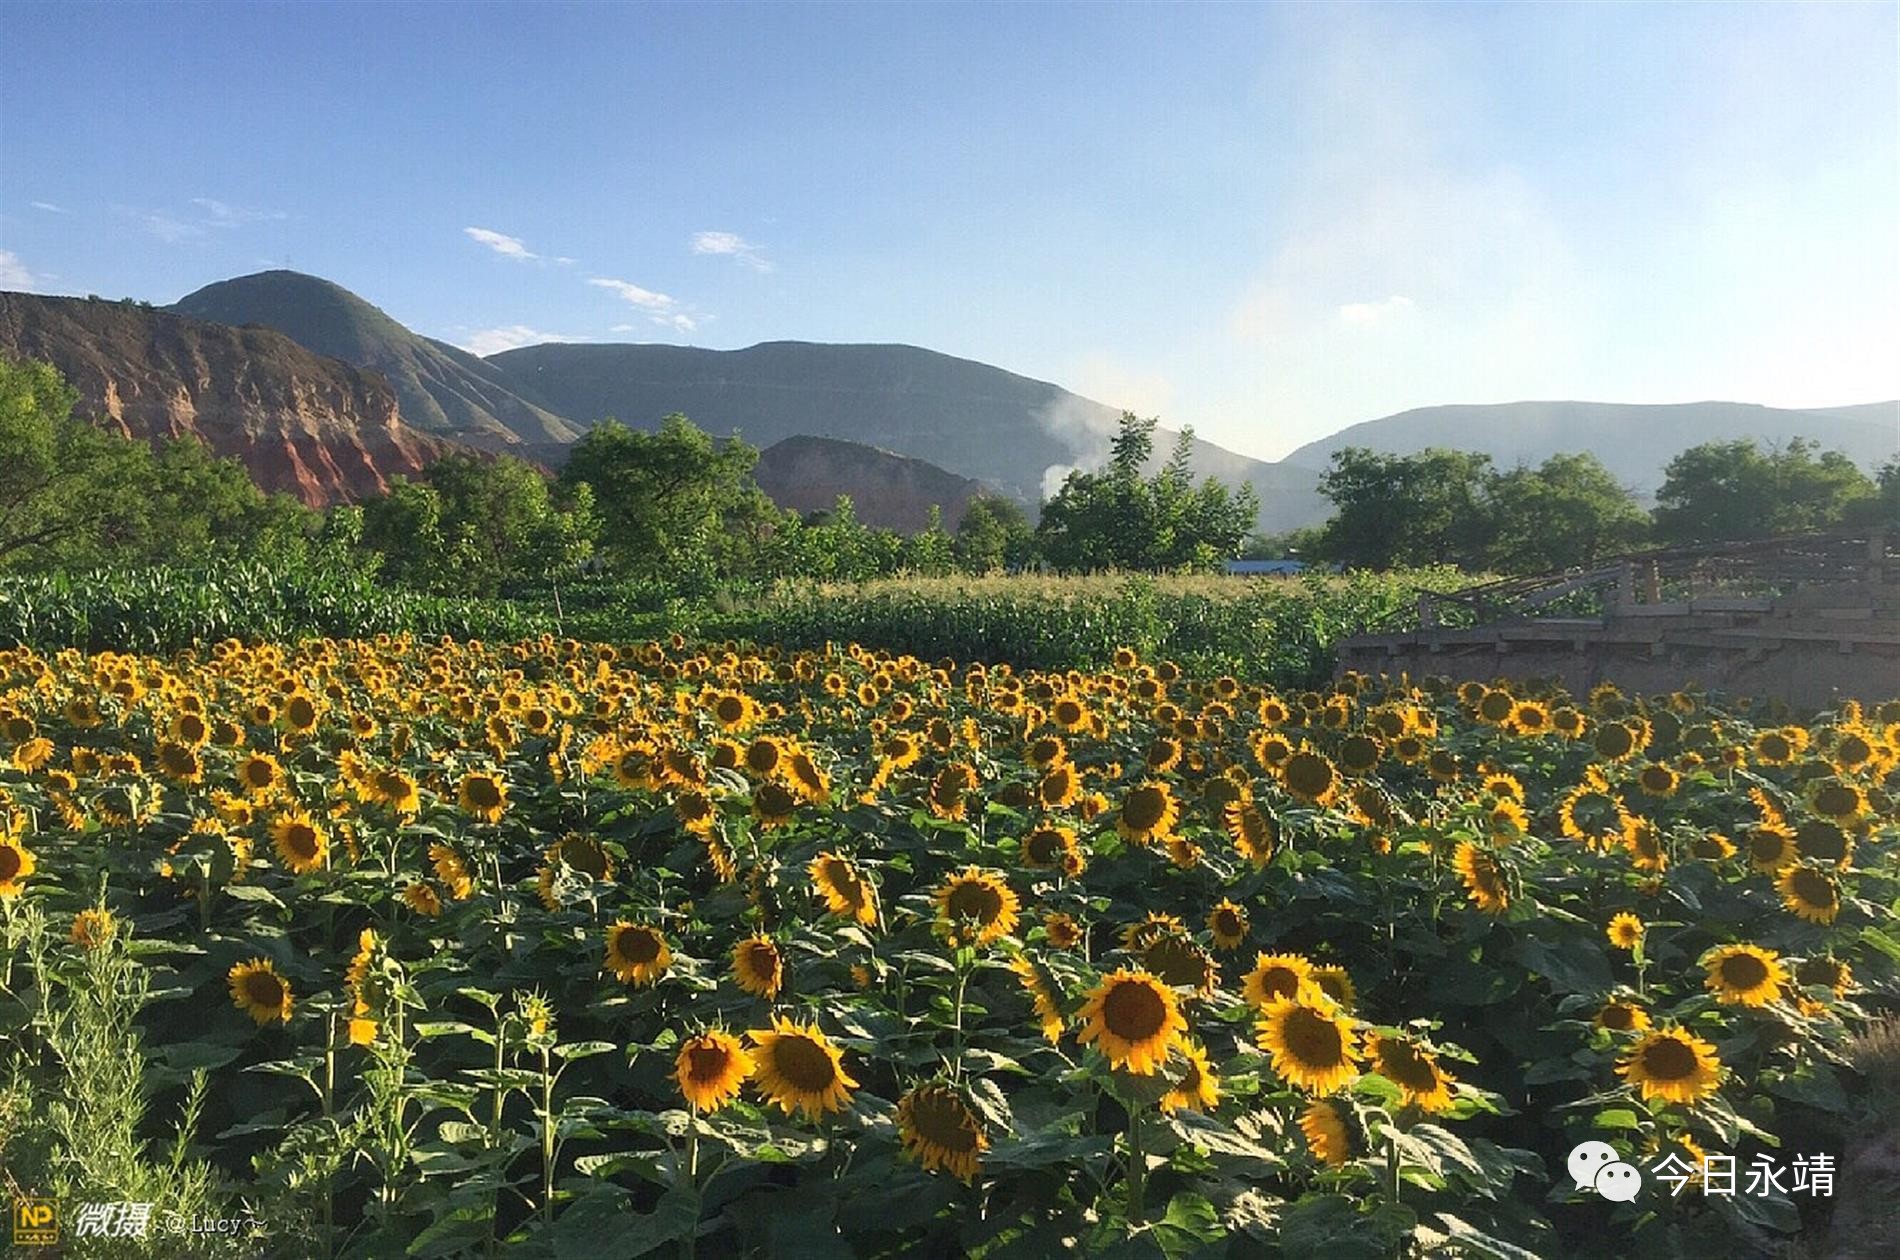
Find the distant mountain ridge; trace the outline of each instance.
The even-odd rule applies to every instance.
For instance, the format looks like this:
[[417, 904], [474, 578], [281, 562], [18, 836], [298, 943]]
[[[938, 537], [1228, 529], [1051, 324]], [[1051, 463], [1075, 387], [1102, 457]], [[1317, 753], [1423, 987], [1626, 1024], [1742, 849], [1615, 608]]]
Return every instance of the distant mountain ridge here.
[[1622, 482], [1647, 496], [1660, 487], [1666, 463], [1681, 451], [1706, 442], [1746, 439], [1780, 445], [1795, 437], [1811, 438], [1824, 449], [1838, 449], [1870, 472], [1900, 451], [1900, 401], [1808, 410], [1779, 409], [1744, 403], [1632, 404], [1553, 401], [1420, 408], [1352, 426], [1293, 451], [1281, 463], [1323, 471], [1335, 451], [1356, 445], [1394, 454], [1410, 454], [1434, 446], [1480, 451], [1502, 466], [1540, 462], [1558, 452], [1589, 450]]
[[413, 427], [491, 450], [521, 444], [565, 444], [579, 437], [579, 430], [564, 419], [517, 396], [491, 364], [456, 347], [416, 334], [359, 296], [327, 280], [286, 270], [273, 270], [206, 285], [167, 308], [177, 313], [237, 326], [256, 325], [277, 329], [309, 350], [383, 373], [397, 392], [405, 421]]
[[81, 396], [76, 413], [103, 427], [152, 442], [187, 435], [198, 437], [216, 454], [240, 459], [261, 488], [286, 491], [312, 506], [381, 495], [392, 476], [418, 473], [450, 447], [402, 423], [396, 396], [383, 377], [316, 354], [268, 328], [235, 328], [123, 302], [0, 292], [0, 354], [51, 362]]
[[777, 505], [802, 513], [832, 509], [839, 495], [850, 495], [856, 517], [867, 525], [914, 533], [927, 528], [931, 506], [940, 507], [943, 527], [954, 532], [970, 502], [986, 491], [982, 483], [947, 471], [924, 460], [841, 439], [800, 435], [779, 441], [761, 451], [753, 474], [757, 484]]

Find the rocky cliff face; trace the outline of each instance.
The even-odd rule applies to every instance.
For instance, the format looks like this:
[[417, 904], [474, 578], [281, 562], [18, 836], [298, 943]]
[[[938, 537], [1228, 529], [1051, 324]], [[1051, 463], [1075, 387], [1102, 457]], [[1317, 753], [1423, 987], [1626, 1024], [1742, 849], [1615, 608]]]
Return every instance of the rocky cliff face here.
[[868, 525], [913, 533], [926, 528], [930, 506], [940, 506], [944, 528], [954, 532], [972, 498], [984, 492], [983, 483], [951, 473], [926, 461], [899, 455], [863, 444], [831, 438], [794, 435], [762, 451], [754, 475], [759, 486], [778, 505], [801, 513], [832, 508], [838, 495], [850, 495], [857, 518]]
[[195, 435], [219, 455], [237, 457], [264, 489], [285, 491], [313, 506], [382, 494], [393, 475], [418, 473], [451, 445], [408, 427], [399, 417], [396, 395], [382, 377], [309, 352], [281, 334], [262, 328], [233, 328], [125, 303], [0, 292], [0, 355], [51, 361], [81, 395], [77, 413], [104, 427], [155, 443], [169, 437]]

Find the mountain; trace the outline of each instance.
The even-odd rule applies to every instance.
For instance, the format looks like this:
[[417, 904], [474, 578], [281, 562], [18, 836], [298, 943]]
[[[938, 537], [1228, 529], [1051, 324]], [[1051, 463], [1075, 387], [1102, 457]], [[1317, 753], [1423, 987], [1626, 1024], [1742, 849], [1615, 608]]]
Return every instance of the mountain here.
[[564, 444], [578, 437], [578, 430], [560, 417], [515, 395], [491, 364], [456, 347], [418, 335], [357, 295], [329, 281], [287, 270], [272, 270], [212, 284], [191, 293], [168, 309], [200, 319], [241, 326], [256, 325], [277, 330], [311, 351], [383, 373], [394, 387], [404, 420], [414, 427], [492, 450], [520, 444]]
[[780, 507], [804, 513], [831, 508], [840, 494], [851, 496], [857, 519], [869, 525], [913, 533], [927, 528], [930, 506], [940, 506], [944, 529], [955, 531], [970, 500], [984, 492], [980, 482], [951, 473], [928, 462], [842, 439], [799, 435], [779, 441], [761, 452], [753, 475], [760, 488]]
[[1865, 468], [1874, 470], [1900, 450], [1900, 401], [1813, 410], [1791, 410], [1728, 402], [1652, 405], [1561, 401], [1425, 407], [1355, 425], [1293, 451], [1281, 463], [1322, 470], [1336, 450], [1357, 445], [1393, 454], [1409, 454], [1433, 446], [1482, 451], [1501, 466], [1540, 462], [1554, 453], [1585, 450], [1595, 453], [1619, 480], [1648, 496], [1660, 486], [1667, 462], [1684, 449], [1707, 442], [1753, 438], [1765, 444], [1784, 443], [1797, 436], [1814, 439], [1824, 449], [1839, 449]]
[[400, 418], [396, 395], [382, 377], [312, 353], [279, 332], [207, 322], [129, 303], [0, 292], [0, 354], [52, 362], [82, 397], [75, 412], [104, 427], [150, 441], [189, 434], [200, 438], [217, 454], [241, 459], [261, 487], [289, 492], [312, 506], [382, 494], [391, 475], [416, 473], [447, 449], [445, 443], [407, 427]]
[[[1121, 413], [1052, 385], [976, 362], [910, 346], [770, 342], [731, 352], [665, 345], [545, 344], [503, 352], [487, 359], [518, 394], [584, 427], [610, 415], [636, 427], [653, 427], [664, 415], [678, 411], [715, 434], [735, 432], [762, 448], [796, 435], [840, 438], [924, 460], [1031, 505], [1055, 489], [1068, 469], [1104, 459]], [[1252, 483], [1260, 494], [1262, 528], [1281, 530], [1324, 515], [1311, 469], [1267, 464], [1197, 440], [1193, 460], [1196, 473]], [[1165, 459], [1173, 434], [1157, 433], [1157, 459]]]

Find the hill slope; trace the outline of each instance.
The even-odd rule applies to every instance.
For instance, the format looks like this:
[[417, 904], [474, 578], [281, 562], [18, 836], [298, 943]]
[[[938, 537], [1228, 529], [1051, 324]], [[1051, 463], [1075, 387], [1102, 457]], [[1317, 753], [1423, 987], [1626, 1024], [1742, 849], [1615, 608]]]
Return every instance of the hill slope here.
[[[1093, 464], [1104, 458], [1120, 412], [1054, 386], [983, 364], [910, 346], [771, 342], [732, 352], [663, 345], [540, 345], [503, 352], [488, 359], [518, 393], [584, 426], [610, 415], [637, 427], [653, 427], [664, 415], [678, 411], [714, 434], [736, 432], [761, 448], [798, 435], [840, 438], [923, 460], [1033, 505], [1071, 467]], [[1311, 470], [1256, 461], [1205, 442], [1196, 442], [1195, 471], [1254, 484], [1262, 500], [1262, 528], [1282, 529], [1323, 516]], [[1172, 433], [1158, 435], [1159, 456], [1165, 457]]]
[[381, 377], [312, 353], [278, 332], [260, 328], [235, 328], [123, 303], [0, 292], [0, 354], [52, 362], [82, 396], [77, 413], [108, 429], [152, 441], [193, 434], [220, 455], [237, 457], [263, 488], [290, 492], [311, 506], [384, 493], [390, 475], [416, 473], [447, 449], [446, 444], [401, 423], [395, 394]]
[[259, 325], [280, 331], [309, 350], [383, 373], [396, 391], [404, 420], [414, 427], [492, 449], [523, 442], [537, 444], [572, 442], [579, 432], [562, 418], [515, 395], [492, 365], [458, 348], [418, 335], [353, 293], [326, 280], [291, 271], [273, 270], [211, 284], [191, 293], [168, 309], [177, 313], [233, 325]]
[[1783, 443], [1796, 436], [1815, 439], [1825, 449], [1840, 449], [1870, 471], [1892, 457], [1900, 446], [1900, 402], [1800, 411], [1729, 402], [1656, 405], [1560, 401], [1419, 408], [1353, 426], [1291, 452], [1281, 463], [1323, 470], [1334, 451], [1354, 445], [1400, 455], [1435, 446], [1482, 451], [1503, 466], [1539, 462], [1557, 452], [1587, 450], [1595, 453], [1618, 479], [1647, 495], [1659, 488], [1666, 463], [1685, 448], [1712, 441], [1754, 438], [1765, 443]]
[[840, 439], [800, 435], [785, 439], [761, 451], [754, 475], [757, 485], [779, 506], [803, 513], [831, 508], [840, 494], [851, 496], [857, 518], [870, 526], [893, 528], [908, 534], [927, 527], [930, 506], [940, 506], [944, 528], [954, 532], [971, 500], [983, 492], [982, 483], [949, 472], [923, 460]]

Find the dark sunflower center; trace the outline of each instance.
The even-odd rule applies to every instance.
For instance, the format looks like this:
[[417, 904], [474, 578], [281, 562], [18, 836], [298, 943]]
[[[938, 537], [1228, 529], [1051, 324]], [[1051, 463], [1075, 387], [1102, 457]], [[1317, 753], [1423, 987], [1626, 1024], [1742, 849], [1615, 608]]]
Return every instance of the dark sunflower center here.
[[317, 718], [313, 704], [308, 699], [298, 698], [292, 700], [287, 708], [287, 715], [292, 724], [300, 728], [312, 726]]
[[1801, 854], [1819, 860], [1839, 863], [1845, 859], [1847, 852], [1847, 839], [1845, 833], [1835, 824], [1820, 820], [1811, 820], [1801, 826], [1796, 835]]
[[636, 964], [649, 963], [659, 956], [660, 944], [657, 934], [641, 929], [634, 929], [623, 932], [620, 939], [620, 951], [623, 957]]
[[1122, 981], [1114, 986], [1107, 995], [1103, 1007], [1104, 1024], [1109, 1032], [1126, 1041], [1139, 1042], [1155, 1036], [1166, 1023], [1166, 1006], [1162, 994], [1150, 983], [1139, 981]]
[[795, 1089], [803, 1093], [816, 1093], [829, 1089], [836, 1081], [836, 1070], [828, 1051], [805, 1035], [787, 1034], [774, 1041], [773, 1065], [777, 1072]]
[[728, 696], [720, 698], [716, 707], [716, 713], [720, 721], [727, 724], [735, 723], [743, 717], [745, 712], [745, 706], [743, 700], [737, 697]]
[[1170, 986], [1201, 988], [1208, 984], [1208, 960], [1195, 946], [1188, 942], [1169, 937], [1157, 941], [1146, 950], [1143, 959], [1144, 965]]
[[1601, 1015], [1601, 1022], [1604, 1027], [1616, 1030], [1627, 1030], [1634, 1024], [1634, 1013], [1632, 1008], [1621, 1004], [1614, 1004], [1605, 1008]]
[[253, 972], [245, 979], [245, 991], [248, 998], [254, 1005], [266, 1008], [275, 1008], [281, 1005], [284, 994], [283, 983], [273, 975], [266, 972]]
[[1290, 788], [1297, 793], [1307, 796], [1318, 796], [1324, 793], [1333, 781], [1333, 768], [1322, 758], [1312, 753], [1301, 753], [1291, 758], [1286, 764], [1286, 780]]
[[1860, 801], [1857, 791], [1844, 785], [1830, 784], [1819, 790], [1814, 798], [1817, 811], [1830, 816], [1844, 816], [1854, 812], [1858, 809]]
[[18, 851], [9, 845], [0, 845], [0, 882], [10, 881], [18, 875], [23, 868], [23, 861]]
[[973, 919], [986, 925], [994, 921], [1002, 912], [1003, 900], [999, 891], [986, 883], [968, 881], [957, 884], [952, 890], [947, 901], [947, 910], [952, 920]]
[[1222, 908], [1215, 912], [1214, 929], [1219, 935], [1232, 937], [1241, 933], [1242, 925], [1239, 916], [1234, 910]]
[[496, 781], [485, 777], [480, 777], [470, 780], [468, 787], [469, 799], [479, 808], [494, 808], [501, 803], [500, 787]]
[[1344, 1045], [1336, 1023], [1322, 1014], [1302, 1005], [1289, 1012], [1284, 1025], [1284, 1036], [1287, 1047], [1301, 1064], [1317, 1068], [1335, 1066], [1343, 1060]]
[[1600, 730], [1596, 740], [1597, 749], [1607, 757], [1620, 757], [1626, 755], [1633, 749], [1634, 741], [1632, 733], [1625, 727], [1620, 724], [1613, 724]]
[[1832, 882], [1818, 872], [1804, 869], [1796, 871], [1791, 883], [1795, 895], [1803, 902], [1810, 906], [1827, 907], [1835, 903], [1835, 891]]
[[1733, 988], [1746, 990], [1758, 987], [1767, 980], [1769, 974], [1767, 966], [1759, 959], [1749, 954], [1738, 954], [1725, 959], [1721, 966], [1721, 976], [1724, 983]]
[[1300, 977], [1292, 969], [1282, 966], [1275, 966], [1268, 969], [1261, 978], [1261, 988], [1266, 997], [1271, 998], [1293, 996], [1297, 991]]
[[1655, 1042], [1644, 1052], [1643, 1065], [1649, 1076], [1662, 1081], [1673, 1081], [1687, 1079], [1695, 1074], [1697, 1062], [1693, 1048], [1678, 1038], [1668, 1037]]
[[317, 834], [314, 828], [305, 823], [292, 823], [285, 830], [285, 845], [293, 853], [301, 857], [312, 857], [318, 852]]
[[790, 813], [796, 808], [796, 801], [789, 791], [777, 784], [767, 783], [760, 788], [755, 798], [761, 812], [769, 816], [782, 816]]
[[1420, 1092], [1431, 1091], [1437, 1084], [1436, 1074], [1431, 1064], [1414, 1047], [1400, 1043], [1388, 1043], [1381, 1049], [1380, 1072], [1408, 1089]]
[[949, 1093], [933, 1091], [916, 1099], [911, 1110], [912, 1123], [918, 1135], [931, 1144], [958, 1154], [976, 1150], [980, 1136], [975, 1119], [961, 1101]]
[[713, 1084], [722, 1081], [729, 1071], [731, 1060], [730, 1054], [724, 1047], [717, 1045], [700, 1045], [690, 1049], [688, 1053], [688, 1077], [697, 1084]]
[[1031, 862], [1040, 865], [1051, 865], [1059, 856], [1063, 848], [1060, 835], [1051, 830], [1040, 830], [1031, 834], [1026, 845], [1026, 855]]
[[744, 958], [746, 967], [755, 977], [768, 980], [776, 976], [780, 964], [776, 949], [772, 945], [761, 943], [752, 943], [745, 949]]
[[1137, 831], [1148, 831], [1157, 826], [1165, 815], [1166, 797], [1158, 788], [1142, 787], [1131, 793], [1124, 805], [1123, 817], [1130, 827]]
[[1763, 737], [1759, 744], [1759, 748], [1764, 757], [1773, 760], [1784, 760], [1792, 755], [1792, 748], [1789, 742], [1785, 738], [1778, 735], [1769, 735]]
[[253, 761], [246, 764], [244, 772], [244, 778], [248, 786], [260, 788], [268, 786], [274, 777], [269, 763], [258, 761]]

